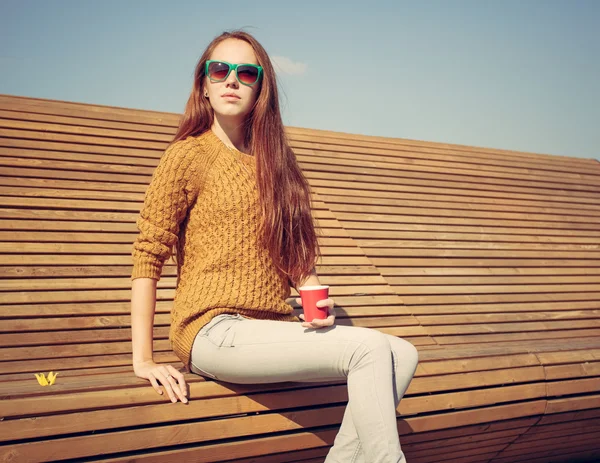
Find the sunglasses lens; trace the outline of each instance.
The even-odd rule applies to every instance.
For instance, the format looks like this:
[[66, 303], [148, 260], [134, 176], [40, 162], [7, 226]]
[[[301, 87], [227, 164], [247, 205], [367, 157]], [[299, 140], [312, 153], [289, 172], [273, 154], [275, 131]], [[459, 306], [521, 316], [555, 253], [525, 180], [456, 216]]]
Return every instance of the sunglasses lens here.
[[209, 64], [208, 75], [209, 73], [209, 78], [216, 80], [221, 80], [225, 79], [229, 71], [229, 65], [224, 63], [218, 62], [213, 62]]
[[252, 66], [239, 66], [237, 69], [237, 75], [239, 80], [244, 84], [250, 85], [255, 83], [258, 79], [259, 72], [257, 68]]

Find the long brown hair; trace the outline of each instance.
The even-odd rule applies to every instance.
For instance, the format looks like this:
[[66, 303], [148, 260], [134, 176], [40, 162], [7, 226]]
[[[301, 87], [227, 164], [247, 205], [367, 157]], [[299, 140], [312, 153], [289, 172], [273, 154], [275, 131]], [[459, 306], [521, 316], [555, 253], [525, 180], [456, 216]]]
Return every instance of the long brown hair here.
[[260, 43], [251, 35], [242, 31], [223, 32], [214, 39], [205, 50], [195, 68], [193, 87], [178, 129], [172, 142], [202, 134], [212, 126], [214, 115], [211, 105], [203, 95], [205, 80], [205, 64], [218, 44], [227, 39], [235, 39], [247, 42], [253, 49], [259, 65], [263, 67], [263, 75], [254, 105], [244, 124], [244, 144], [255, 157], [257, 165], [257, 182], [262, 221], [259, 230], [259, 238], [269, 253], [276, 266], [295, 284], [299, 284], [310, 275], [320, 252], [310, 206], [311, 202], [310, 187], [297, 162], [286, 136], [280, 112], [276, 78], [270, 58]]

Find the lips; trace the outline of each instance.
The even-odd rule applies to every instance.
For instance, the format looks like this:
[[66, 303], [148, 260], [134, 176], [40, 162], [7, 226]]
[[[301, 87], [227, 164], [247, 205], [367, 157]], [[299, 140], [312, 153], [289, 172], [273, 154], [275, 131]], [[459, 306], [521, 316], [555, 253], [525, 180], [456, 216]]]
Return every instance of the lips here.
[[239, 99], [241, 98], [237, 95], [233, 93], [227, 93], [222, 95], [223, 98], [235, 98]]

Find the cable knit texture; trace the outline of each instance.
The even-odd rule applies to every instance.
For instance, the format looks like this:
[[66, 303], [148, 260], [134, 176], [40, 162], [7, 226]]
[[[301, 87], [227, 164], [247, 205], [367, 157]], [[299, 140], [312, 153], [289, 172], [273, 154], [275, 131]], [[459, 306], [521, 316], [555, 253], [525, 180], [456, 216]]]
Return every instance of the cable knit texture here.
[[229, 150], [211, 130], [200, 135], [176, 142], [166, 150], [152, 176], [137, 223], [139, 234], [133, 245], [133, 270], [131, 279], [146, 277], [160, 280], [163, 264], [171, 255], [173, 247], [177, 248], [178, 281], [172, 310], [169, 337], [173, 350], [189, 370], [192, 345], [199, 330], [217, 315], [225, 313], [240, 314], [249, 318], [288, 321], [300, 321], [292, 313], [292, 307], [285, 301], [290, 295], [290, 287], [286, 276], [277, 270], [267, 250], [258, 243], [259, 215], [255, 160], [253, 156]]

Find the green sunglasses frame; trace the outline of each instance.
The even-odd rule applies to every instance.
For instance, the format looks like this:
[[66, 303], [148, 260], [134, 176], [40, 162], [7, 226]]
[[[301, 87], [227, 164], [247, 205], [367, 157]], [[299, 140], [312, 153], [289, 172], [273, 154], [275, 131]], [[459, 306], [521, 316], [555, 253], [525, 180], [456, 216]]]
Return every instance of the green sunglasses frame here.
[[[222, 82], [226, 80], [229, 76], [232, 70], [236, 70], [235, 71], [236, 78], [240, 84], [248, 86], [253, 86], [257, 84], [260, 80], [262, 75], [263, 69], [261, 66], [253, 64], [235, 64], [231, 63], [221, 60], [207, 60], [205, 66], [205, 74], [211, 82]], [[238, 74], [238, 70], [237, 70], [239, 66], [249, 66], [257, 69], [258, 73], [256, 81], [252, 84], [248, 84], [241, 81]], [[212, 63], [222, 63], [228, 65], [229, 69], [226, 76], [222, 79], [214, 79], [210, 77], [209, 70], [209, 65]]]

